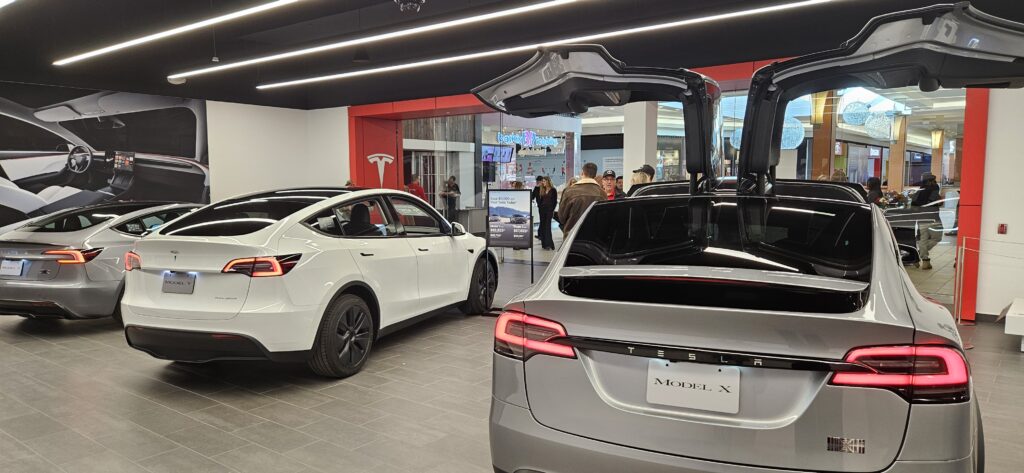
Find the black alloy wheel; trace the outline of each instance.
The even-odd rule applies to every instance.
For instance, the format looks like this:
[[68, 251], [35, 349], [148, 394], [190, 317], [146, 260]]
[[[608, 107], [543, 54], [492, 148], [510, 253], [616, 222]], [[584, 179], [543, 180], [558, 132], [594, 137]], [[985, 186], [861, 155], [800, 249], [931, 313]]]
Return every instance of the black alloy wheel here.
[[362, 298], [353, 294], [344, 294], [335, 300], [328, 308], [321, 322], [308, 365], [315, 373], [329, 377], [344, 378], [359, 372], [368, 359], [376, 334], [376, 327], [372, 313], [367, 304]]
[[498, 282], [497, 270], [491, 262], [485, 257], [479, 259], [474, 267], [470, 282], [470, 287], [467, 300], [460, 306], [460, 310], [465, 314], [469, 315], [485, 313], [491, 309]]

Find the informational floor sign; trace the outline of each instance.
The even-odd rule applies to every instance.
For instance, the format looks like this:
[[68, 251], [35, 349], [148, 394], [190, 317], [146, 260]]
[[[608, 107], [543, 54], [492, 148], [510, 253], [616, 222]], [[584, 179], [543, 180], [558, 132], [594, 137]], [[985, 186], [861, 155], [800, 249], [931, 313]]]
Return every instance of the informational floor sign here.
[[489, 191], [488, 214], [488, 245], [492, 247], [498, 247], [520, 249], [529, 249], [533, 246], [531, 200], [531, 192], [527, 190], [499, 190], [495, 189]]

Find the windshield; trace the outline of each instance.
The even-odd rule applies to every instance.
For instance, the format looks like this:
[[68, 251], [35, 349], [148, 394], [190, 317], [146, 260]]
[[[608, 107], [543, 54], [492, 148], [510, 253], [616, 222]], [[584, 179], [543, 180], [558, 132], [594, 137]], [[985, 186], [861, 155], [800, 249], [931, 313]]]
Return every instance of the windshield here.
[[190, 236], [236, 236], [248, 234], [261, 230], [309, 206], [346, 192], [339, 189], [296, 189], [278, 191], [226, 200], [197, 210], [162, 228], [159, 233], [165, 235]]
[[21, 228], [20, 231], [47, 233], [72, 232], [89, 228], [101, 223], [144, 208], [156, 205], [152, 203], [142, 204], [108, 205], [67, 211], [28, 224]]
[[195, 114], [189, 109], [178, 107], [107, 116], [65, 121], [60, 122], [61, 125], [85, 141], [96, 150], [113, 151], [129, 151], [190, 158], [196, 158], [197, 122]]
[[750, 197], [715, 195], [711, 196], [644, 198], [595, 204], [582, 223], [572, 243], [566, 266], [614, 265], [679, 265], [754, 269], [839, 277], [866, 281], [870, 276], [872, 228], [870, 211], [867, 206], [822, 200]]

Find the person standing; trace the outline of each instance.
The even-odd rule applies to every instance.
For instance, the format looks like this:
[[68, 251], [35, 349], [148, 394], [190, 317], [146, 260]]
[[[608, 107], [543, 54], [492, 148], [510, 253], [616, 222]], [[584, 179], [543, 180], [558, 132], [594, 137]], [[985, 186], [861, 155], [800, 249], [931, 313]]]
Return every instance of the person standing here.
[[617, 187], [616, 182], [617, 180], [615, 171], [609, 169], [604, 172], [602, 180], [603, 188], [606, 193], [607, 200], [614, 200], [626, 197], [623, 191]]
[[583, 214], [593, 202], [607, 201], [607, 193], [596, 180], [597, 166], [593, 163], [586, 163], [582, 166], [580, 179], [574, 184], [564, 190], [558, 206], [558, 214], [564, 234], [567, 236]]
[[552, 222], [555, 211], [557, 207], [557, 193], [549, 178], [543, 176], [538, 179], [538, 195], [537, 200], [540, 224], [539, 231], [539, 236], [541, 241], [542, 249], [549, 250], [554, 250], [555, 248], [552, 236]]
[[[920, 258], [919, 267], [923, 270], [929, 270], [933, 268], [930, 262], [930, 252], [942, 239], [943, 234], [941, 221], [939, 219], [937, 204], [929, 208], [935, 213], [932, 220], [932, 212], [920, 212], [919, 214], [926, 220], [923, 225], [919, 225], [919, 232], [917, 244]], [[920, 188], [911, 203], [912, 207], [925, 207], [941, 199], [941, 190], [937, 182], [935, 175], [926, 171], [922, 176]]]
[[445, 185], [445, 190], [440, 194], [445, 200], [446, 219], [453, 222], [457, 220], [458, 214], [458, 199], [461, 194], [460, 189], [457, 183], [455, 176], [450, 176]]
[[420, 177], [416, 174], [412, 174], [410, 182], [408, 186], [408, 191], [412, 194], [416, 196], [425, 201], [427, 200], [425, 192], [420, 182]]
[[867, 180], [866, 186], [867, 192], [866, 200], [870, 204], [875, 204], [880, 206], [882, 205], [881, 200], [883, 195], [881, 189], [881, 180], [877, 177], [872, 177]]

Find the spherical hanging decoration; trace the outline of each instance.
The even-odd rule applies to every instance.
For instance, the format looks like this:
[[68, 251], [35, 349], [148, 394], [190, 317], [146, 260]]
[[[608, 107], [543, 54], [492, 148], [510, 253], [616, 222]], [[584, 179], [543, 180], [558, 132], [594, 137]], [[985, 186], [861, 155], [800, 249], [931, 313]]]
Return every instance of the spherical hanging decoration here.
[[802, 123], [799, 119], [792, 117], [788, 117], [784, 119], [781, 143], [781, 149], [796, 149], [804, 142], [804, 127]]
[[858, 101], [848, 103], [842, 112], [842, 117], [845, 123], [857, 126], [864, 125], [870, 114], [868, 104]]
[[892, 118], [884, 113], [875, 112], [870, 114], [864, 123], [864, 127], [870, 137], [880, 140], [888, 140], [891, 138]]
[[730, 143], [732, 147], [739, 149], [741, 146], [742, 133], [743, 129], [742, 127], [738, 127], [734, 129], [730, 136]]

